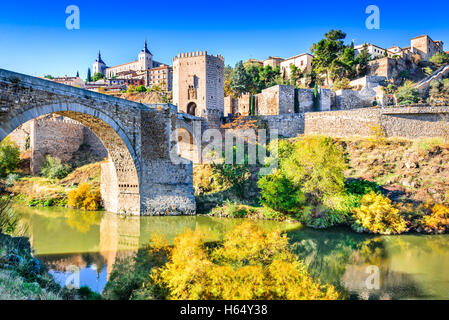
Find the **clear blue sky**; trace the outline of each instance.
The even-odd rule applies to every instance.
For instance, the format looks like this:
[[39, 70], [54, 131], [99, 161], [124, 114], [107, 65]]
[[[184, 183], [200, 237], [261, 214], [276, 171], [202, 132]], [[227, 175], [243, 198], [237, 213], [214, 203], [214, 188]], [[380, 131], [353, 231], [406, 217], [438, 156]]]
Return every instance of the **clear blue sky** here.
[[[286, 57], [309, 51], [311, 44], [318, 41], [330, 29], [341, 29], [348, 34], [347, 41], [355, 40], [356, 43], [371, 42], [388, 48], [393, 45], [408, 46], [410, 38], [427, 33], [435, 40], [443, 40], [449, 51], [449, 1], [437, 0], [426, 2], [410, 0], [406, 1], [363, 0], [353, 1], [286, 1], [282, 0], [236, 1], [193, 1], [118, 1], [112, 0], [26, 1], [3, 1], [0, 10], [0, 68], [6, 69], [37, 76], [48, 74], [55, 76], [74, 75], [78, 70], [83, 78], [95, 59], [100, 48], [103, 59], [109, 66], [135, 60], [146, 38], [155, 60], [170, 64], [173, 56], [180, 52], [204, 50], [214, 54], [219, 53], [224, 56], [226, 64], [234, 65], [238, 61], [250, 58], [263, 59], [270, 55]], [[381, 19], [381, 30], [366, 30], [365, 25], [365, 9], [370, 3], [380, 7]], [[66, 6], [76, 4], [80, 9], [81, 30], [69, 30], [65, 29]]]

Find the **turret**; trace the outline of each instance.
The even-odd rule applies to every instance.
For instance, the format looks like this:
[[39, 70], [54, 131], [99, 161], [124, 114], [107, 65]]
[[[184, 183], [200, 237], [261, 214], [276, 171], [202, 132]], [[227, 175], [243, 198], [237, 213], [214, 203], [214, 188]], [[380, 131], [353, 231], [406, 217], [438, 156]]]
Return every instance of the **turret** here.
[[139, 62], [141, 70], [145, 70], [153, 68], [152, 67], [152, 55], [147, 46], [147, 42], [145, 39], [144, 46], [144, 47], [139, 54], [138, 57]]

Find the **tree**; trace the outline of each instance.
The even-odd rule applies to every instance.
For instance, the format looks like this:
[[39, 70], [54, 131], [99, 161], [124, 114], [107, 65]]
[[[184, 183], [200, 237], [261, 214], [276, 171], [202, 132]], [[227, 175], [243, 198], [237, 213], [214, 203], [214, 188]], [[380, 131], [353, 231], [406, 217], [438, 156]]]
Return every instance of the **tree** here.
[[293, 65], [290, 65], [290, 84], [294, 86], [296, 86], [298, 83], [302, 75], [300, 70], [295, 64], [291, 64]]
[[338, 59], [344, 49], [344, 44], [342, 40], [346, 38], [346, 34], [340, 30], [331, 30], [325, 34], [324, 38], [317, 43], [312, 45], [311, 51], [314, 56], [312, 60], [312, 66], [316, 73], [320, 74], [324, 73], [326, 76], [327, 82], [329, 85], [331, 81], [330, 76], [330, 69], [334, 60]]
[[340, 60], [346, 67], [346, 77], [350, 78], [351, 79], [355, 77], [356, 75], [356, 61], [355, 54], [354, 43], [352, 43], [351, 46], [345, 48], [342, 56]]
[[0, 145], [0, 177], [4, 177], [8, 174], [14, 172], [20, 160], [20, 151], [16, 144], [12, 142], [9, 138], [5, 138]]
[[79, 77], [79, 71], [77, 71], [76, 76], [77, 77]]
[[294, 147], [294, 152], [285, 162], [282, 169], [293, 185], [299, 187], [303, 193], [307, 196], [309, 203], [314, 204], [324, 203], [329, 197], [344, 193], [344, 172], [347, 168], [346, 160], [342, 148], [337, 145], [332, 138], [328, 137], [314, 136], [307, 136], [302, 139], [296, 141]]
[[236, 65], [233, 71], [231, 81], [231, 87], [233, 92], [238, 96], [240, 96], [245, 93], [249, 92], [249, 89], [251, 82], [250, 76], [247, 73], [243, 65], [243, 61], [239, 61]]
[[91, 72], [90, 68], [88, 68], [86, 82], [90, 82], [92, 81]]
[[44, 78], [48, 79], [52, 80], [50, 79], [54, 79], [52, 75], [48, 74], [49, 75], [45, 75]]
[[333, 90], [350, 89], [352, 88], [350, 84], [350, 80], [348, 78], [342, 77], [344, 78], [338, 79], [336, 80], [333, 85]]
[[232, 67], [228, 65], [228, 66], [225, 67], [224, 72], [224, 95], [227, 96], [234, 96], [234, 92], [232, 90], [231, 83], [232, 79], [232, 75], [233, 71]]
[[442, 66], [449, 63], [449, 54], [448, 54], [444, 52], [439, 52], [432, 56], [429, 61], [434, 64], [440, 67], [441, 66]]
[[94, 82], [100, 80], [100, 79], [104, 79], [104, 75], [101, 73], [98, 72], [94, 74], [93, 79]]
[[365, 76], [367, 72], [368, 62], [372, 60], [371, 54], [370, 54], [368, 50], [368, 47], [365, 43], [365, 45], [361, 51], [357, 56], [355, 59], [355, 61], [357, 65], [357, 73], [359, 77]]
[[250, 83], [248, 88], [250, 93], [252, 94], [256, 94], [260, 92], [263, 88], [263, 84], [260, 79], [260, 70], [262, 67], [255, 63], [249, 63], [245, 65], [245, 70], [248, 75], [250, 79]]
[[396, 94], [396, 98], [399, 105], [407, 105], [417, 103], [420, 101], [420, 95], [419, 91], [415, 88], [413, 88], [413, 82], [409, 81], [406, 81], [404, 85], [398, 89], [397, 93]]
[[280, 67], [278, 66], [273, 69], [272, 67], [268, 65], [263, 68], [260, 69], [260, 80], [263, 84], [264, 89], [269, 87], [275, 84], [276, 78], [280, 77], [281, 76]]
[[135, 90], [137, 92], [147, 92], [147, 88], [145, 86], [141, 85], [140, 85], [136, 87]]

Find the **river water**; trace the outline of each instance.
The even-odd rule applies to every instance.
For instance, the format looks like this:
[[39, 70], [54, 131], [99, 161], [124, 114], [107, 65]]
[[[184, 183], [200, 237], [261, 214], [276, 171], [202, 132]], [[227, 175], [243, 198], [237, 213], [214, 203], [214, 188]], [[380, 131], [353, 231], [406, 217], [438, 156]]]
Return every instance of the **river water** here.
[[[449, 235], [425, 235], [377, 236], [358, 234], [346, 228], [339, 228], [328, 230], [312, 230], [296, 224], [267, 221], [259, 221], [266, 230], [279, 228], [287, 232], [297, 254], [304, 259], [312, 276], [324, 283], [330, 283], [336, 286], [351, 299], [449, 299]], [[209, 240], [219, 240], [224, 232], [240, 221], [239, 219], [223, 219], [204, 216], [186, 217], [145, 217], [123, 216], [102, 212], [88, 212], [59, 208], [32, 208], [21, 206], [13, 206], [21, 217], [20, 223], [30, 240], [35, 255], [48, 266], [52, 275], [59, 284], [78, 287], [87, 286], [95, 292], [101, 293], [105, 286], [115, 261], [120, 258], [131, 256], [149, 241], [153, 233], [163, 234], [169, 242], [178, 234], [188, 228], [201, 230]]]

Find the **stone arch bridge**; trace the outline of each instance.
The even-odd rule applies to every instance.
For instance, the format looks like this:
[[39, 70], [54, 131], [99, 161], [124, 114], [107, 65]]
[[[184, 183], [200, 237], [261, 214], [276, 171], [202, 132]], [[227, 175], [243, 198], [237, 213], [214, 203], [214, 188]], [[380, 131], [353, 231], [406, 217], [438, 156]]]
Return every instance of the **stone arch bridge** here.
[[23, 123], [45, 114], [54, 113], [72, 118], [91, 129], [103, 143], [108, 152], [108, 161], [102, 164], [101, 183], [101, 192], [105, 209], [110, 212], [148, 215], [195, 214], [195, 203], [192, 180], [192, 163], [188, 161], [172, 161], [173, 152], [178, 146], [175, 134], [179, 128], [193, 128], [196, 121], [200, 122], [199, 118], [177, 112], [177, 108], [169, 104], [146, 105], [134, 102], [9, 71], [0, 69], [0, 139], [2, 140]]

